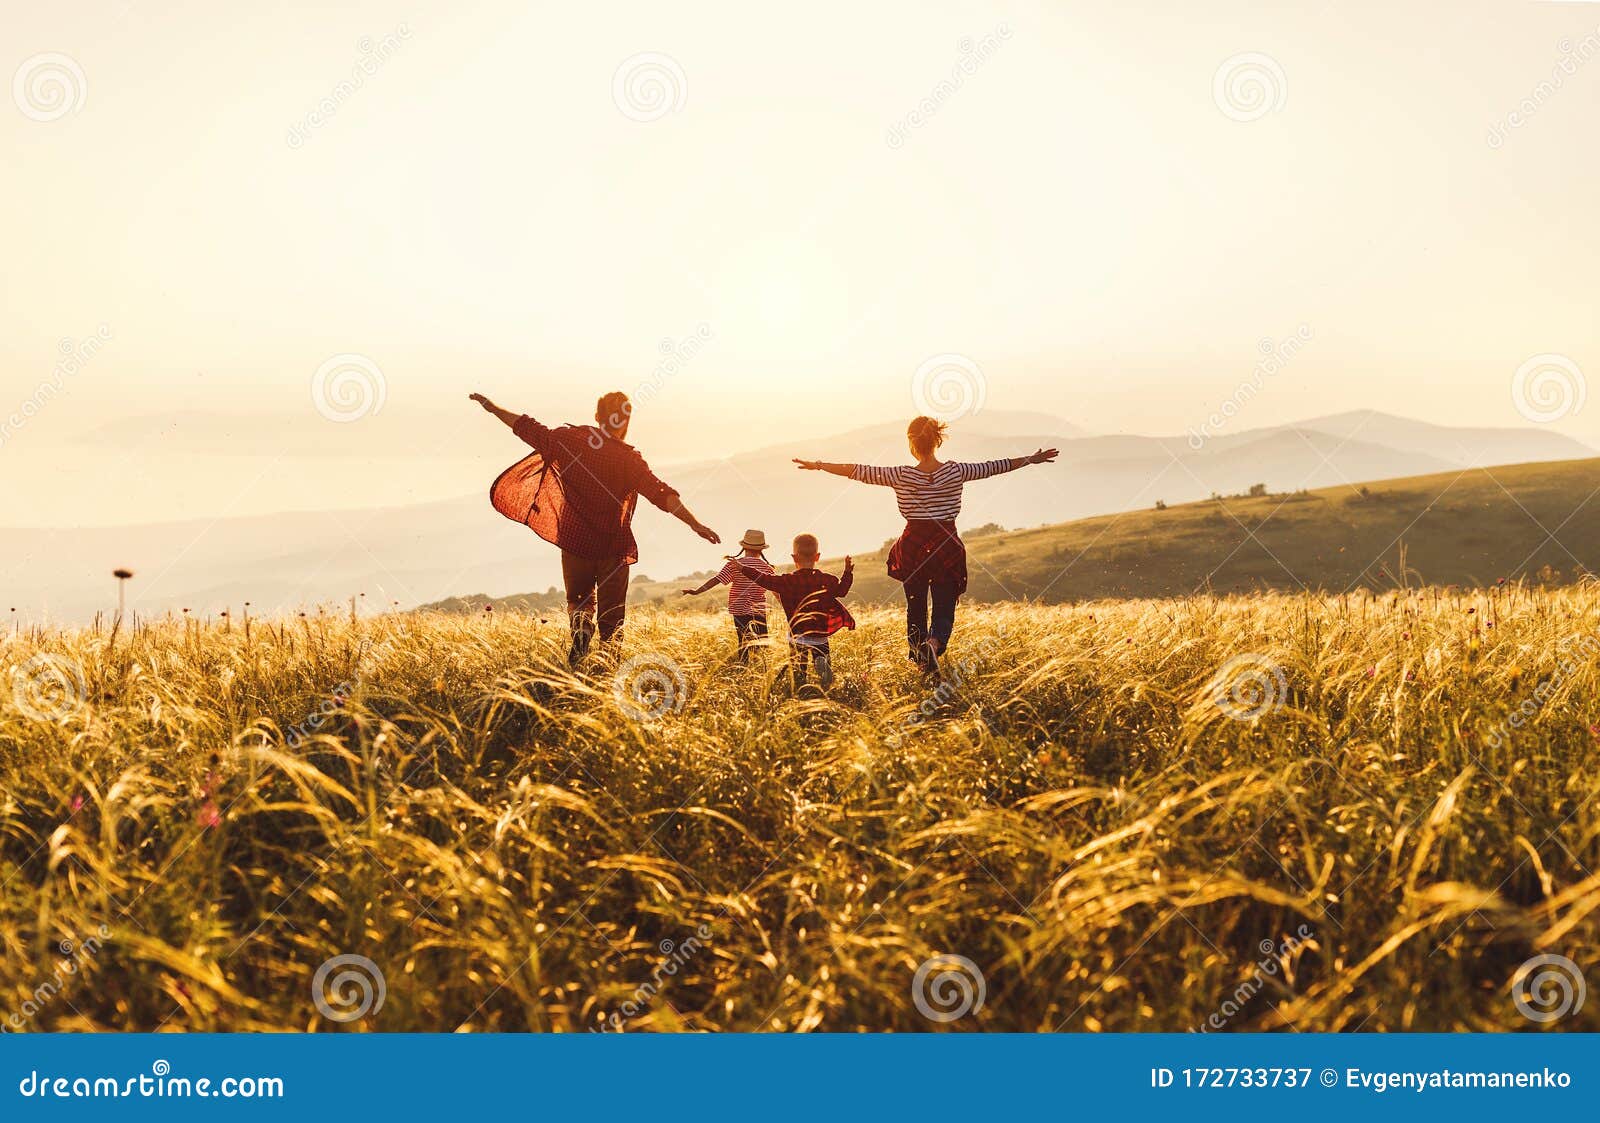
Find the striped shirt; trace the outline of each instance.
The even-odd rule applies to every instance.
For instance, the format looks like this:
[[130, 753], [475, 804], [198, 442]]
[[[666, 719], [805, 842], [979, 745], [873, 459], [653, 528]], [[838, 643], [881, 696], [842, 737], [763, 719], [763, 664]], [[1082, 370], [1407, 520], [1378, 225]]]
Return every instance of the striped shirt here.
[[983, 462], [946, 462], [930, 474], [914, 466], [884, 467], [854, 464], [850, 478], [863, 483], [893, 487], [900, 513], [905, 519], [952, 521], [960, 515], [963, 484], [1009, 471], [1012, 463], [1008, 458]]
[[749, 578], [746, 568], [768, 575], [774, 574], [773, 567], [761, 556], [741, 559], [730, 559], [719, 572], [716, 579], [720, 583], [729, 585], [728, 606], [730, 614], [737, 616], [765, 616], [767, 607], [765, 590]]

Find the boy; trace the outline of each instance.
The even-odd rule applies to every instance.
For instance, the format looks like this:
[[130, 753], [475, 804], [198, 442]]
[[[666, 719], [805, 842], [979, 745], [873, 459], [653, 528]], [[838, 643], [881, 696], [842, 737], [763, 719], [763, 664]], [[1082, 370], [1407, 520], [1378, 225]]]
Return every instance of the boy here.
[[764, 532], [758, 529], [748, 529], [740, 542], [742, 553], [729, 559], [718, 573], [696, 588], [682, 590], [682, 595], [691, 596], [705, 593], [718, 584], [729, 584], [728, 609], [734, 623], [738, 640], [738, 658], [741, 663], [748, 663], [752, 646], [768, 634], [766, 611], [766, 592], [751, 579], [750, 573], [774, 574], [773, 568], [764, 556], [766, 545]]
[[853, 565], [851, 557], [845, 557], [842, 575], [838, 577], [816, 570], [820, 544], [813, 534], [801, 534], [794, 539], [792, 556], [796, 569], [788, 574], [763, 574], [745, 565], [752, 582], [778, 594], [789, 622], [792, 664], [798, 681], [805, 681], [807, 659], [815, 664], [820, 684], [825, 688], [833, 682], [829, 636], [841, 628], [854, 628], [856, 623], [838, 599], [848, 593], [853, 581]]

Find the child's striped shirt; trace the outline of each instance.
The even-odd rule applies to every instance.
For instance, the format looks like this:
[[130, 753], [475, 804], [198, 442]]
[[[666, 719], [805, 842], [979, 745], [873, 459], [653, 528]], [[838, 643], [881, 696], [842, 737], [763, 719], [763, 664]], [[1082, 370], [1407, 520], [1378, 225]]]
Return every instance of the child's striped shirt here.
[[765, 616], [767, 606], [765, 590], [751, 580], [745, 570], [749, 568], [769, 575], [774, 572], [773, 567], [761, 556], [741, 559], [730, 559], [718, 573], [717, 582], [729, 585], [728, 606], [730, 614], [738, 616]]

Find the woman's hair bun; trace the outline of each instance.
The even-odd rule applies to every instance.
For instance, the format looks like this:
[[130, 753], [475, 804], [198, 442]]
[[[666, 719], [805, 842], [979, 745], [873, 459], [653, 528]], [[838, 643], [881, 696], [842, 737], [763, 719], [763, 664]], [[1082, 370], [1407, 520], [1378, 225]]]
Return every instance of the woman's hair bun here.
[[907, 436], [914, 451], [921, 455], [929, 454], [943, 443], [948, 425], [944, 422], [928, 416], [919, 416], [910, 423], [907, 430]]

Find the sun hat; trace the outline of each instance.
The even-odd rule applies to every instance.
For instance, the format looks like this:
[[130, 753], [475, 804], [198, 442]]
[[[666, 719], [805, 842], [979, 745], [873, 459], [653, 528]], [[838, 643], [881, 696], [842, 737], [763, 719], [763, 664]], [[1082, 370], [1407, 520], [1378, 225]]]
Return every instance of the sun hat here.
[[743, 547], [756, 549], [763, 552], [768, 545], [763, 532], [758, 529], [747, 529], [739, 544]]

